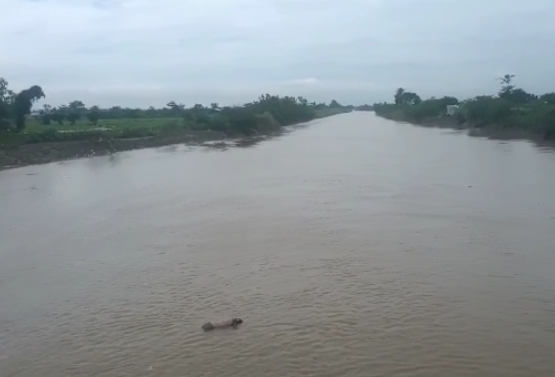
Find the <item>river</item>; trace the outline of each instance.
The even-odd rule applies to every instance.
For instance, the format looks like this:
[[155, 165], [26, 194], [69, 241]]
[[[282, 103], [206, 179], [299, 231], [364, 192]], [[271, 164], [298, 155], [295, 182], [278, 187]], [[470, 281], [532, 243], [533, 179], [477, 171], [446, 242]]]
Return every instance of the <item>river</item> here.
[[[176, 146], [0, 171], [0, 375], [4, 377], [222, 376], [253, 377], [304, 376], [325, 377], [414, 376], [431, 377], [458, 376], [518, 377], [555, 376], [555, 153], [524, 141], [506, 142], [469, 137], [456, 131], [422, 128], [381, 119], [370, 113], [355, 112], [323, 119], [248, 147], [223, 149]], [[203, 322], [241, 316], [245, 322], [239, 329], [202, 333]]]

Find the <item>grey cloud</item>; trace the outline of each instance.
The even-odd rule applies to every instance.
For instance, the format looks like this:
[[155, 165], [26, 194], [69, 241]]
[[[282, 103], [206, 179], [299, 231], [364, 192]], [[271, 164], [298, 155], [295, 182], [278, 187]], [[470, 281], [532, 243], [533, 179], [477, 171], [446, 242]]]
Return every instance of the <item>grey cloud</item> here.
[[403, 86], [427, 96], [447, 94], [466, 96], [497, 90], [496, 76], [508, 72], [517, 74], [518, 85], [537, 92], [554, 90], [547, 85], [554, 80], [555, 46], [552, 42], [555, 36], [555, 2], [551, 0], [529, 0], [525, 2], [454, 0], [180, 0], [45, 0], [33, 3], [7, 0], [2, 9], [6, 19], [0, 26], [0, 43], [9, 53], [0, 60], [0, 76], [5, 76], [16, 88], [39, 83], [46, 90], [48, 102], [54, 104], [79, 98], [90, 104], [143, 106], [166, 103], [170, 98], [184, 103], [205, 102], [235, 103], [248, 100], [264, 92], [310, 96], [318, 101], [336, 98], [341, 101], [358, 103], [388, 100], [397, 86]]

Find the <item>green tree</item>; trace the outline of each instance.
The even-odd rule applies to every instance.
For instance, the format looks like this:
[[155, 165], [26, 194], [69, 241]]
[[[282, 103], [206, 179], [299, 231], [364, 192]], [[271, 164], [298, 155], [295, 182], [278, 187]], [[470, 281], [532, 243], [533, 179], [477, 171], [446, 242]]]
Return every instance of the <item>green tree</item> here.
[[455, 97], [449, 96], [445, 96], [437, 100], [440, 105], [444, 107], [451, 105], [457, 105], [459, 104], [459, 100]]
[[100, 118], [100, 110], [98, 106], [92, 106], [86, 116], [87, 116], [87, 118], [92, 124], [96, 126], [98, 125], [98, 121]]
[[184, 104], [179, 104], [174, 101], [170, 101], [166, 106], [170, 109], [170, 114], [174, 116], [181, 116], [184, 114], [185, 106]]
[[67, 120], [69, 121], [71, 125], [75, 125], [75, 124], [80, 118], [80, 114], [75, 112], [70, 112], [67, 116]]
[[15, 98], [15, 93], [9, 89], [8, 83], [5, 79], [0, 77], [0, 130], [10, 129], [10, 120], [12, 116], [12, 109]]
[[555, 92], [550, 92], [552, 93], [547, 93], [540, 96], [539, 99], [542, 103], [547, 104], [555, 104]]
[[297, 96], [297, 102], [300, 104], [298, 105], [304, 106], [308, 106], [308, 100], [301, 96], [299, 96], [298, 98]]
[[535, 95], [527, 92], [520, 88], [515, 88], [508, 97], [507, 99], [515, 103], [520, 104], [527, 104], [535, 101], [538, 100], [538, 96]]
[[146, 117], [151, 118], [157, 117], [158, 115], [158, 111], [152, 106], [150, 106], [145, 112]]
[[513, 85], [513, 78], [516, 76], [513, 74], [506, 74], [503, 76], [498, 78], [501, 84], [501, 88], [498, 94], [499, 98], [508, 99], [509, 99], [515, 88], [515, 85]]
[[405, 92], [403, 96], [403, 100], [404, 104], [409, 105], [417, 105], [421, 103], [422, 102], [421, 98], [418, 94], [411, 92]]
[[41, 121], [43, 125], [50, 125], [52, 120], [51, 114], [52, 112], [52, 106], [46, 104], [42, 107], [44, 108], [39, 112]]
[[15, 96], [14, 104], [13, 106], [17, 132], [22, 132], [25, 128], [25, 117], [31, 113], [32, 105], [38, 100], [45, 97], [45, 94], [40, 86], [35, 85], [31, 87], [22, 91]]
[[55, 122], [56, 122], [60, 125], [63, 125], [66, 118], [68, 114], [67, 106], [63, 105], [62, 106], [55, 108], [53, 108], [50, 112], [50, 119]]
[[71, 125], [75, 125], [75, 124], [86, 112], [86, 108], [83, 102], [78, 100], [77, 100], [70, 102], [68, 106], [67, 107], [68, 111], [67, 118]]
[[106, 117], [110, 119], [119, 119], [123, 117], [124, 110], [119, 106], [114, 106], [112, 107], [106, 111]]
[[521, 105], [527, 104], [538, 100], [538, 96], [527, 92], [521, 88], [517, 88], [513, 83], [515, 75], [507, 74], [497, 79], [501, 82], [501, 87], [498, 93], [498, 98], [505, 100]]
[[401, 87], [397, 89], [395, 94], [394, 97], [395, 103], [396, 105], [400, 105], [403, 104], [403, 97], [405, 93], [405, 89]]
[[415, 93], [411, 92], [407, 92], [404, 88], [398, 88], [394, 96], [395, 104], [399, 106], [414, 105], [420, 104], [422, 101], [420, 97], [420, 96]]

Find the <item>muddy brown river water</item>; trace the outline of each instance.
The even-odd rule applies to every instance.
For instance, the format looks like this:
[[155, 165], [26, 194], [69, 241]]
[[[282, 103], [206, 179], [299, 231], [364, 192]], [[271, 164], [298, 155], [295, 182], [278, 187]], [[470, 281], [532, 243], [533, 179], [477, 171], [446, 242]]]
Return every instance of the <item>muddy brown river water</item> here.
[[[244, 148], [215, 149], [182, 146], [145, 150], [0, 172], [0, 377], [63, 377], [300, 376], [329, 377], [409, 376], [438, 377], [452, 376], [522, 377], [555, 375], [555, 153], [526, 142], [505, 142], [474, 138], [452, 131], [414, 127], [377, 118], [371, 113], [351, 113], [316, 121], [278, 137]], [[203, 322], [241, 316], [245, 322], [239, 329], [202, 333]]]

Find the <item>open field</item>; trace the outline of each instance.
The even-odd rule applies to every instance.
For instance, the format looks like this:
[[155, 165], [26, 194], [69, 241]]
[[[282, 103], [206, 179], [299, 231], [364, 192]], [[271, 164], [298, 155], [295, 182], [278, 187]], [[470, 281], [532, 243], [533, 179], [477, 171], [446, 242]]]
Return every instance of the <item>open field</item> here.
[[85, 121], [80, 121], [72, 125], [68, 123], [61, 124], [42, 125], [34, 119], [30, 119], [27, 127], [24, 132], [19, 134], [9, 133], [0, 134], [0, 146], [5, 148], [16, 147], [23, 144], [32, 144], [46, 142], [56, 142], [90, 140], [107, 139], [118, 139], [135, 138], [182, 133], [195, 130], [194, 125], [185, 123], [183, 119], [175, 118], [155, 118], [127, 119], [109, 119], [99, 121], [97, 125], [93, 125], [89, 122]]
[[84, 119], [76, 122], [75, 125], [71, 125], [68, 121], [61, 125], [53, 123], [50, 125], [44, 125], [36, 119], [32, 118], [29, 119], [25, 132], [26, 134], [41, 133], [50, 130], [55, 130], [59, 132], [68, 132], [99, 131], [110, 131], [128, 129], [146, 128], [157, 129], [168, 124], [184, 124], [183, 119], [179, 118], [142, 118], [134, 119], [130, 118], [114, 119], [101, 119], [96, 126]]

